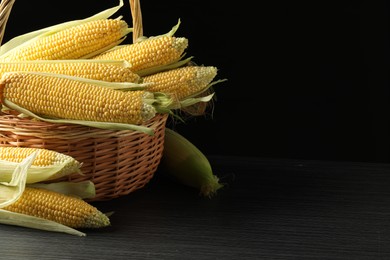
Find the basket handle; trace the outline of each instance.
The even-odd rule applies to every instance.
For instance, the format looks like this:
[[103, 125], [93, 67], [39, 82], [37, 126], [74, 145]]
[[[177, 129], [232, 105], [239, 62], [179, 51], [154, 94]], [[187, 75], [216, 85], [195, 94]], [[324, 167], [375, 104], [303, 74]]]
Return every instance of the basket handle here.
[[3, 38], [5, 30], [6, 24], [8, 20], [12, 7], [15, 1], [16, 0], [2, 0], [0, 4], [0, 45], [1, 45]]
[[142, 15], [141, 11], [140, 0], [129, 0], [131, 13], [132, 17], [133, 25], [133, 43], [137, 41], [138, 38], [143, 36], [143, 32]]

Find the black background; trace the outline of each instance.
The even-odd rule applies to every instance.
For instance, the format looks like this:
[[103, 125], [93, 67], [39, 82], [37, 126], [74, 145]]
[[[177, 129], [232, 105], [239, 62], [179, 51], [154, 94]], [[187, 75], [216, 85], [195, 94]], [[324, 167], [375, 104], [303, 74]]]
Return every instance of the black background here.
[[[389, 127], [390, 109], [389, 86], [389, 50], [388, 5], [386, 1], [289, 1], [203, 1], [187, 0], [151, 1], [141, 0], [144, 35], [151, 36], [165, 33], [181, 19], [181, 26], [175, 35], [188, 37], [189, 41], [188, 56], [194, 56], [193, 61], [199, 64], [218, 66], [219, 70], [218, 79], [228, 79], [215, 87], [217, 99], [206, 116], [189, 118], [186, 123], [177, 123], [174, 127], [207, 155], [234, 155], [260, 157], [316, 159], [349, 161], [390, 162], [390, 134]], [[27, 1], [17, 0], [12, 10], [3, 42], [19, 34], [69, 20], [84, 18], [119, 3], [113, 0]], [[125, 1], [125, 5], [119, 12], [131, 26], [129, 1]]]

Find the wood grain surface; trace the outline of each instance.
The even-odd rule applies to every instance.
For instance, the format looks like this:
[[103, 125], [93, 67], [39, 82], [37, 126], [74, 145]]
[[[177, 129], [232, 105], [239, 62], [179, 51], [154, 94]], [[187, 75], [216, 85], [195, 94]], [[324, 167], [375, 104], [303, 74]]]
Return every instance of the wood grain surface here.
[[112, 226], [99, 230], [82, 230], [87, 233], [87, 237], [78, 237], [66, 234], [36, 230], [13, 226], [0, 225], [0, 259], [140, 259], [355, 259], [390, 259], [390, 165], [386, 164], [256, 158], [210, 156], [215, 174], [227, 185], [216, 197], [209, 199], [199, 197], [197, 190], [179, 184], [168, 178], [164, 172], [158, 171], [150, 183], [144, 188], [129, 195], [110, 201], [93, 203], [103, 211], [115, 211], [111, 218]]

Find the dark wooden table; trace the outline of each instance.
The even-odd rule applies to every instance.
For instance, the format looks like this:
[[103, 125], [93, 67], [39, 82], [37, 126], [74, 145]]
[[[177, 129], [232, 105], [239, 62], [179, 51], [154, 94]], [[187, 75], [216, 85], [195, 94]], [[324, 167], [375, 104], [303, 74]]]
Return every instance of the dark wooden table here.
[[61, 233], [49, 232], [13, 226], [0, 225], [0, 259], [94, 259], [305, 259], [390, 259], [390, 165], [386, 164], [275, 159], [263, 158], [217, 157], [209, 157], [215, 172], [227, 185], [216, 197], [209, 199], [199, 197], [196, 190], [174, 182], [159, 171], [146, 187], [128, 195], [111, 201], [93, 203], [103, 211], [116, 211], [111, 217], [112, 226], [99, 230], [85, 230], [87, 237], [79, 237]]

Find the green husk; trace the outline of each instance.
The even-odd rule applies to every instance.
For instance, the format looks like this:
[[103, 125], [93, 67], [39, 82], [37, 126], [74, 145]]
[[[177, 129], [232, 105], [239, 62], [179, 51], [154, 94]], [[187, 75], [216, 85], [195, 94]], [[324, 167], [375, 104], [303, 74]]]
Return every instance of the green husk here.
[[86, 236], [86, 234], [77, 230], [61, 224], [56, 222], [28, 215], [22, 214], [0, 209], [0, 223], [2, 224], [11, 225], [30, 228], [48, 231], [55, 232], [60, 232], [78, 236]]
[[36, 157], [39, 151], [35, 151], [24, 159], [22, 162], [20, 162], [14, 170], [11, 177], [10, 181], [4, 181], [0, 182], [0, 208], [5, 207], [13, 203], [18, 200], [23, 193], [25, 188], [28, 171]]
[[164, 147], [163, 154], [161, 161], [161, 166], [165, 174], [166, 174], [175, 180], [185, 185], [198, 189], [201, 196], [210, 198], [216, 194], [216, 192], [224, 186], [223, 184], [219, 182], [219, 178], [214, 174], [209, 161], [205, 155], [193, 144], [187, 139], [172, 129], [166, 128], [165, 131]]
[[135, 42], [139, 42], [145, 40], [149, 38], [153, 38], [169, 36], [170, 37], [174, 36], [178, 29], [179, 29], [181, 22], [181, 21], [179, 18], [177, 24], [172, 27], [171, 30], [164, 34], [159, 35], [155, 36], [152, 36], [148, 37], [143, 35], [138, 38]]
[[214, 93], [212, 93], [208, 95], [203, 97], [193, 97], [187, 98], [179, 102], [179, 104], [180, 104], [178, 108], [184, 108], [195, 104], [201, 102], [208, 102], [213, 99]]
[[214, 92], [211, 93], [204, 96], [201, 96], [201, 94], [206, 92], [213, 86], [218, 83], [220, 83], [226, 81], [226, 79], [220, 79], [222, 80], [217, 80], [212, 82], [205, 87], [205, 88], [200, 91], [193, 94], [178, 102], [174, 103], [170, 106], [170, 109], [182, 109], [193, 105], [201, 102], [206, 103], [212, 100], [215, 94]]
[[193, 57], [189, 57], [185, 59], [182, 59], [183, 55], [184, 57], [185, 55], [184, 53], [178, 60], [168, 64], [159, 66], [156, 66], [137, 71], [137, 74], [142, 77], [157, 73], [181, 67], [189, 63]]
[[74, 182], [64, 181], [60, 182], [46, 183], [39, 183], [27, 184], [28, 187], [41, 188], [42, 188], [60, 193], [70, 196], [74, 196], [79, 198], [82, 199], [88, 199], [93, 198], [96, 196], [96, 192], [94, 183], [92, 181], [86, 180], [88, 181]]
[[[41, 29], [37, 30], [24, 34], [18, 36], [13, 38], [4, 44], [0, 48], [0, 59], [5, 58], [11, 51], [15, 51], [21, 46], [29, 44], [33, 41], [37, 40], [37, 39], [57, 32], [73, 26], [95, 20], [104, 19], [108, 18], [114, 14], [124, 5], [123, 0], [119, 0], [119, 5], [102, 11], [92, 16], [88, 17], [84, 19], [68, 21], [68, 22], [61, 23]], [[129, 27], [130, 32], [133, 30]]]

